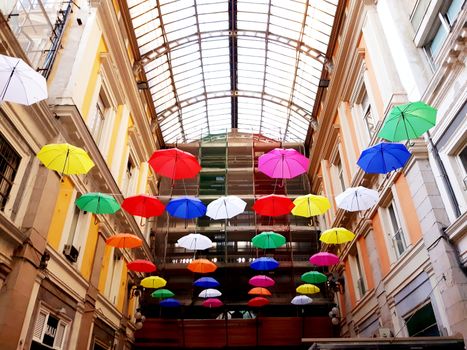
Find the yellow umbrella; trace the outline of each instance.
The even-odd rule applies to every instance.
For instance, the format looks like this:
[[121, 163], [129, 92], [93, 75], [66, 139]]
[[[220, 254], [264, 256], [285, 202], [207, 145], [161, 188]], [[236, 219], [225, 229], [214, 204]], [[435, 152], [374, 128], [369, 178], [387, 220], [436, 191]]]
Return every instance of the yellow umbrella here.
[[146, 288], [153, 288], [155, 289], [163, 287], [167, 284], [167, 281], [164, 279], [158, 276], [151, 276], [145, 278], [141, 281], [140, 285]]
[[352, 241], [355, 236], [355, 234], [348, 230], [344, 228], [334, 228], [327, 230], [322, 233], [319, 239], [323, 242], [329, 244], [340, 244]]
[[301, 196], [297, 197], [293, 202], [295, 206], [292, 210], [291, 213], [296, 216], [309, 217], [324, 214], [330, 207], [330, 202], [326, 197], [317, 195], [307, 194], [309, 195]]
[[50, 144], [43, 146], [37, 155], [39, 159], [47, 168], [61, 173], [66, 175], [81, 174], [85, 174], [95, 165], [87, 153], [83, 149], [66, 143], [64, 144]]
[[303, 284], [296, 288], [296, 290], [297, 292], [303, 294], [312, 294], [319, 293], [320, 291], [320, 289], [316, 286], [312, 284]]

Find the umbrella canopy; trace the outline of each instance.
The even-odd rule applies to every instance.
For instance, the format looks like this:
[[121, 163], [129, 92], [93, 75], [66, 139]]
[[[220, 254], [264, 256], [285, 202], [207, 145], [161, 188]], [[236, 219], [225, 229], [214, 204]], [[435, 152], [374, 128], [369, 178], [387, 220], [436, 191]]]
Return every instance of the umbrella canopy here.
[[166, 307], [170, 308], [179, 307], [181, 306], [181, 304], [178, 300], [171, 298], [166, 298], [168, 299], [161, 300], [159, 304], [162, 307]]
[[26, 105], [30, 105], [48, 98], [47, 86], [45, 77], [40, 74], [19, 58], [2, 55], [0, 55], [0, 101], [7, 101]]
[[423, 102], [413, 102], [393, 107], [386, 118], [382, 127], [378, 134], [378, 136], [390, 141], [399, 141], [418, 138], [420, 136], [436, 124], [436, 118], [437, 110]]
[[146, 260], [139, 259], [134, 261], [127, 263], [127, 268], [132, 271], [141, 272], [152, 272], [156, 271], [156, 265], [151, 262]]
[[140, 247], [142, 244], [142, 240], [135, 235], [126, 233], [120, 233], [122, 234], [117, 234], [110, 237], [106, 239], [106, 244], [112, 246], [116, 248], [133, 248]]
[[199, 297], [204, 298], [212, 298], [217, 297], [222, 295], [222, 294], [219, 290], [211, 288], [203, 290], [199, 293]]
[[366, 173], [379, 174], [385, 174], [403, 167], [411, 156], [411, 154], [403, 144], [395, 143], [387, 143], [383, 142], [364, 150], [361, 154], [357, 162], [357, 163]]
[[220, 286], [220, 284], [218, 281], [211, 277], [202, 277], [198, 279], [193, 283], [193, 284], [198, 287], [205, 288], [212, 288]]
[[216, 298], [210, 298], [205, 300], [204, 300], [202, 304], [203, 307], [215, 308], [223, 306], [223, 302], [220, 300]]
[[325, 252], [320, 252], [310, 257], [309, 262], [314, 265], [319, 266], [329, 266], [334, 265], [339, 263], [339, 257], [331, 253]]
[[200, 234], [195, 233], [191, 233], [187, 235], [180, 238], [177, 242], [180, 247], [190, 250], [202, 250], [207, 249], [212, 247], [213, 243], [208, 237]]
[[253, 246], [260, 248], [267, 249], [272, 249], [280, 247], [286, 243], [286, 239], [283, 235], [270, 231], [268, 232], [264, 232], [257, 235], [252, 239]]
[[253, 276], [253, 277], [249, 279], [249, 284], [256, 287], [270, 287], [274, 285], [275, 283], [275, 281], [271, 278], [267, 276], [263, 275], [256, 275], [258, 276]]
[[79, 209], [89, 212], [97, 214], [112, 214], [120, 209], [120, 205], [112, 196], [105, 194], [97, 192], [92, 192], [81, 195], [75, 202]]
[[248, 302], [248, 306], [253, 307], [261, 307], [266, 305], [269, 304], [269, 300], [263, 297], [257, 297], [250, 299]]
[[38, 159], [49, 169], [59, 172], [66, 175], [72, 175], [85, 174], [95, 165], [87, 153], [81, 148], [65, 143], [66, 144], [50, 144], [43, 146], [37, 155]]
[[288, 198], [284, 196], [280, 195], [274, 195], [270, 195], [264, 196], [256, 200], [253, 206], [254, 211], [259, 214], [266, 216], [277, 216], [289, 214], [294, 207], [293, 202]]
[[296, 198], [292, 203], [296, 206], [292, 210], [292, 214], [296, 216], [309, 217], [324, 214], [330, 207], [330, 202], [326, 197], [317, 195], [307, 194], [309, 195], [300, 196]]
[[205, 215], [206, 211], [206, 207], [203, 202], [199, 199], [194, 197], [186, 196], [173, 199], [167, 204], [166, 208], [170, 215], [174, 217], [185, 219], [190, 219], [200, 217]]
[[124, 199], [122, 203], [122, 208], [132, 215], [148, 218], [150, 217], [159, 216], [163, 214], [165, 207], [163, 203], [160, 200], [153, 196], [143, 194], [141, 195], [131, 196]]
[[356, 187], [352, 187], [347, 189], [342, 193], [335, 197], [337, 206], [340, 208], [350, 211], [356, 211], [365, 210], [370, 208], [377, 204], [379, 200], [379, 195], [377, 191], [360, 186]]
[[306, 305], [312, 303], [312, 299], [309, 297], [305, 295], [298, 295], [300, 296], [295, 296], [291, 301], [292, 304], [297, 305]]
[[140, 284], [142, 287], [149, 288], [157, 289], [163, 287], [167, 284], [167, 281], [161, 277], [157, 276], [150, 276], [143, 279]]
[[271, 296], [271, 292], [267, 289], [262, 287], [255, 287], [249, 290], [248, 294], [253, 295], [267, 296]]
[[175, 294], [171, 291], [168, 289], [158, 289], [151, 293], [151, 296], [154, 298], [158, 298], [162, 299], [169, 298], [173, 297]]
[[348, 230], [344, 228], [334, 228], [323, 231], [319, 239], [323, 242], [329, 244], [340, 244], [352, 241], [355, 236], [355, 234]]
[[190, 153], [182, 151], [176, 148], [168, 149], [157, 150], [153, 153], [148, 162], [156, 173], [172, 179], [182, 179], [195, 177], [201, 169], [197, 158]]
[[296, 289], [297, 292], [303, 294], [315, 294], [320, 292], [320, 289], [316, 286], [312, 284], [303, 284], [299, 286]]
[[276, 269], [279, 265], [279, 261], [278, 263], [274, 258], [266, 257], [261, 257], [256, 259], [250, 263], [250, 267], [256, 270], [264, 271]]
[[201, 274], [213, 272], [217, 269], [217, 266], [212, 262], [206, 259], [196, 259], [194, 260], [188, 264], [187, 268], [191, 271], [197, 273], [201, 273]]
[[247, 203], [240, 198], [239, 197], [230, 195], [231, 196], [223, 196], [215, 200], [208, 204], [207, 209], [206, 215], [213, 219], [229, 219], [235, 216], [244, 212]]
[[301, 280], [307, 283], [315, 284], [318, 283], [323, 283], [327, 281], [328, 279], [326, 275], [317, 271], [310, 271], [303, 274], [302, 273]]
[[260, 156], [258, 162], [258, 170], [272, 178], [283, 178], [290, 179], [307, 172], [309, 165], [309, 160], [304, 156], [294, 149], [285, 149], [277, 148]]

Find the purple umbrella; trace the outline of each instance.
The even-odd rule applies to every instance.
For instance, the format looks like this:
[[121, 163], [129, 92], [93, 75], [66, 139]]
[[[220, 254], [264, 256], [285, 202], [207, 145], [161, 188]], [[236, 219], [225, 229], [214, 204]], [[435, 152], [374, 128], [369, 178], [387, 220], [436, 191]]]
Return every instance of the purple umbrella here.
[[258, 170], [272, 178], [283, 178], [290, 179], [307, 172], [309, 165], [309, 160], [304, 156], [294, 149], [285, 149], [277, 148], [259, 157]]
[[271, 278], [267, 276], [263, 275], [256, 275], [258, 276], [254, 276], [249, 280], [249, 284], [256, 287], [269, 287], [274, 285], [275, 283], [275, 281]]
[[334, 265], [338, 263], [339, 263], [339, 257], [331, 253], [325, 252], [320, 252], [310, 257], [309, 262], [314, 265], [319, 266], [327, 266]]

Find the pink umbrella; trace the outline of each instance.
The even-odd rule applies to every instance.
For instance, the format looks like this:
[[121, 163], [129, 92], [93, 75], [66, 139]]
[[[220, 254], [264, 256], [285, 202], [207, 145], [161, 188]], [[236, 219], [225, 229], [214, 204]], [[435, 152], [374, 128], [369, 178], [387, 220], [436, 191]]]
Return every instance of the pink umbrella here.
[[272, 178], [285, 178], [290, 179], [307, 172], [309, 165], [309, 160], [304, 156], [294, 149], [285, 149], [277, 148], [259, 157], [258, 170]]
[[217, 298], [210, 298], [203, 301], [202, 306], [211, 308], [215, 308], [223, 306], [223, 302]]
[[318, 266], [327, 266], [334, 265], [338, 263], [339, 263], [339, 257], [331, 253], [325, 252], [320, 252], [311, 256], [309, 260], [311, 264]]
[[275, 281], [271, 278], [267, 276], [263, 275], [258, 275], [251, 278], [250, 277], [249, 284], [256, 287], [269, 287], [274, 285], [275, 283]]

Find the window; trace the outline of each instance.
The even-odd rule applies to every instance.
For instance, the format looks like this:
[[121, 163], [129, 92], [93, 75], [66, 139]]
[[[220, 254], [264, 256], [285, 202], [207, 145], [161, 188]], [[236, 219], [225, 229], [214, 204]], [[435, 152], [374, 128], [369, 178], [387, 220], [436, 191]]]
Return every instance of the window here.
[[370, 103], [368, 94], [367, 93], [365, 89], [361, 104], [362, 110], [363, 115], [362, 113], [363, 120], [370, 138], [372, 138], [375, 133], [376, 126], [373, 117]]
[[3, 211], [8, 200], [9, 196], [20, 162], [21, 158], [17, 152], [13, 148], [1, 134], [0, 136], [0, 210]]
[[34, 325], [33, 336], [33, 341], [31, 346], [31, 350], [54, 349], [65, 349], [65, 340], [68, 323], [44, 309], [40, 309]]
[[386, 209], [388, 216], [390, 229], [389, 236], [391, 237], [392, 245], [397, 257], [401, 256], [407, 248], [407, 246], [402, 228], [396, 211], [393, 202], [391, 202]]
[[467, 145], [465, 145], [458, 155], [458, 157], [461, 167], [460, 167], [462, 182], [463, 180], [463, 187], [464, 191], [467, 191]]
[[105, 118], [105, 108], [104, 100], [101, 93], [100, 93], [96, 104], [94, 112], [90, 118], [88, 125], [91, 133], [96, 143], [99, 145], [103, 133]]
[[354, 285], [358, 299], [362, 298], [366, 292], [366, 286], [363, 271], [363, 267], [362, 267], [357, 246], [353, 246], [351, 250], [349, 256], [351, 265], [351, 269]]
[[431, 336], [440, 336], [440, 334], [435, 316], [431, 302], [430, 302], [421, 308], [404, 319], [408, 331], [408, 335], [412, 337]]
[[132, 194], [134, 190], [135, 180], [137, 177], [137, 173], [136, 175], [137, 170], [134, 162], [131, 157], [132, 156], [129, 156], [125, 170], [125, 173], [123, 177], [122, 192], [123, 193], [127, 196]]
[[334, 181], [336, 188], [336, 194], [344, 191], [346, 187], [345, 184], [343, 168], [341, 160], [339, 153], [338, 153], [333, 163], [333, 165], [335, 177], [337, 181]]

